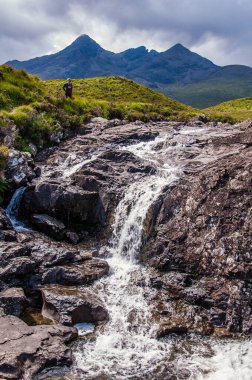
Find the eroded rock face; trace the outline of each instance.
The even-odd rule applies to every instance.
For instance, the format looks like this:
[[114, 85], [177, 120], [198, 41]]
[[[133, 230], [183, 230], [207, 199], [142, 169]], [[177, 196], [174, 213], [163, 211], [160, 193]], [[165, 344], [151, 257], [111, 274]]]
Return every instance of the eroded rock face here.
[[[20, 216], [38, 228], [37, 219], [31, 216], [35, 214], [45, 214], [64, 224], [67, 229], [78, 234], [73, 240], [73, 235], [66, 231], [65, 238], [76, 242], [80, 241], [83, 231], [104, 227], [109, 225], [115, 208], [129, 183], [155, 173], [155, 168], [144, 160], [137, 157], [131, 153], [116, 147], [113, 145], [140, 139], [147, 140], [158, 135], [158, 131], [149, 126], [143, 125], [130, 125], [113, 126], [108, 123], [101, 128], [96, 128], [89, 134], [75, 138], [65, 143], [47, 159], [43, 166], [41, 178], [28, 187], [23, 196], [20, 209]], [[45, 228], [43, 222], [43, 229], [49, 236], [53, 236], [51, 229]]]
[[[228, 145], [230, 152], [235, 149], [240, 150], [239, 154], [231, 154], [208, 163], [189, 176], [183, 178], [171, 189], [166, 194], [156, 224], [153, 237], [148, 243], [148, 250], [144, 250], [143, 262], [159, 270], [162, 278], [159, 291], [156, 297], [156, 310], [162, 310], [162, 315], [157, 312], [156, 318], [160, 318], [161, 333], [176, 331], [176, 326], [180, 326], [181, 330], [198, 332], [202, 328], [204, 335], [214, 332], [216, 328], [225, 328], [230, 332], [241, 332], [250, 335], [252, 318], [250, 301], [252, 266], [251, 262], [252, 230], [251, 218], [252, 212], [252, 195], [251, 191], [252, 179], [252, 171], [251, 132], [246, 131], [242, 134], [237, 134], [224, 138], [216, 136], [210, 143], [220, 152]], [[165, 284], [165, 272], [187, 276], [187, 284], [182, 281], [178, 284], [174, 277], [169, 279], [169, 290]]]
[[[51, 268], [54, 270], [61, 265], [72, 264], [76, 262], [77, 266], [89, 261], [86, 270], [86, 277], [81, 279], [83, 284], [85, 279], [90, 283], [98, 277], [98, 273], [101, 277], [108, 265], [103, 261], [103, 269], [99, 268], [100, 259], [93, 259], [93, 252], [80, 251], [66, 245], [45, 238], [36, 234], [21, 234], [14, 231], [4, 213], [2, 213], [1, 228], [3, 239], [0, 243], [0, 363], [0, 377], [6, 379], [31, 379], [45, 368], [60, 366], [68, 366], [72, 364], [72, 350], [65, 345], [78, 337], [77, 330], [73, 328], [63, 326], [56, 321], [54, 326], [29, 326], [17, 317], [23, 316], [26, 307], [31, 306], [39, 307], [41, 301], [39, 297], [43, 274]], [[71, 310], [71, 317], [68, 324], [72, 324], [71, 320], [80, 320], [79, 310], [86, 310], [86, 315], [93, 320], [107, 318], [107, 313], [98, 299], [86, 296], [86, 304], [83, 300], [78, 303], [78, 296], [75, 296], [75, 306]], [[79, 271], [73, 274], [69, 268], [71, 274], [68, 278], [68, 284], [72, 285], [79, 281]], [[60, 301], [62, 316], [65, 306], [69, 305], [66, 297]], [[6, 240], [6, 232], [13, 232], [13, 241]], [[97, 264], [93, 266], [93, 260]], [[79, 289], [75, 289], [76, 294]], [[84, 272], [83, 268], [82, 277]]]
[[250, 232], [252, 227], [251, 222], [251, 191], [252, 155], [250, 151], [244, 153], [243, 157], [232, 157], [219, 161], [218, 166], [211, 165], [202, 172], [187, 180], [185, 179], [166, 196], [158, 219], [157, 236], [150, 254], [152, 265], [163, 270], [184, 270], [192, 273], [233, 277], [249, 280], [251, 279], [251, 239]]
[[37, 326], [33, 327], [29, 326], [18, 318], [13, 316], [2, 316], [0, 319], [0, 377], [4, 379], [21, 379], [28, 380], [33, 378], [39, 372], [45, 368], [57, 366], [71, 365], [73, 360], [71, 350], [64, 345], [70, 342], [77, 337], [77, 329], [63, 326]]
[[61, 323], [65, 325], [72, 325], [84, 322], [100, 322], [108, 319], [108, 314], [102, 302], [95, 294], [88, 290], [80, 289], [73, 287], [54, 286], [56, 285], [44, 288], [41, 290], [43, 298], [43, 306], [42, 313], [44, 317], [52, 319], [55, 323]]
[[[21, 206], [22, 209], [25, 209], [24, 216], [29, 217], [30, 213], [47, 214], [47, 216], [56, 218], [59, 222], [63, 223], [68, 227], [76, 226], [87, 223], [93, 224], [98, 223], [104, 224], [105, 218], [102, 205], [97, 192], [89, 191], [83, 191], [80, 187], [68, 186], [65, 187], [60, 184], [44, 182], [36, 184], [35, 190], [31, 186], [24, 194]], [[35, 227], [38, 223], [36, 218], [32, 218], [31, 222]], [[43, 228], [45, 233], [49, 231], [49, 235], [53, 233], [52, 229]]]

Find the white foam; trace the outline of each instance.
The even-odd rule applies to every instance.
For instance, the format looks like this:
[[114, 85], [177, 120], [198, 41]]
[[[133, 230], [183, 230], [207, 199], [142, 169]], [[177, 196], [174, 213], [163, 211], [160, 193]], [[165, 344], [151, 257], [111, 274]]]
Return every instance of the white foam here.
[[209, 358], [201, 358], [197, 360], [199, 364], [199, 368], [202, 367], [202, 363], [204, 362], [204, 367], [202, 368], [205, 373], [200, 373], [193, 378], [196, 380], [252, 380], [252, 341], [245, 341], [243, 342], [234, 342], [216, 343], [211, 347], [214, 351], [214, 355]]

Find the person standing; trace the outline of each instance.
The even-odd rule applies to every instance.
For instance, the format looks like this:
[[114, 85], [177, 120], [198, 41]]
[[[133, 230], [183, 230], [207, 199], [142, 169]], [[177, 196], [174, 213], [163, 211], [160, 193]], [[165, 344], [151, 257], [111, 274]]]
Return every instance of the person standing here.
[[72, 93], [73, 87], [72, 82], [70, 78], [68, 78], [66, 83], [63, 86], [63, 90], [64, 88], [66, 98], [72, 98]]

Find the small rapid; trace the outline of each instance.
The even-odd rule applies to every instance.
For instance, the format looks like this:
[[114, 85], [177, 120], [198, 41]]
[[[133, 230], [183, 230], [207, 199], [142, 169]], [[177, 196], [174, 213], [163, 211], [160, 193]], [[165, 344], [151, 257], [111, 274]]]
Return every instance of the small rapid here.
[[18, 213], [22, 197], [26, 189], [26, 187], [21, 187], [16, 190], [11, 199], [10, 202], [5, 211], [10, 220], [13, 227], [17, 232], [28, 232], [31, 230], [26, 227], [24, 223], [19, 220], [18, 219]]

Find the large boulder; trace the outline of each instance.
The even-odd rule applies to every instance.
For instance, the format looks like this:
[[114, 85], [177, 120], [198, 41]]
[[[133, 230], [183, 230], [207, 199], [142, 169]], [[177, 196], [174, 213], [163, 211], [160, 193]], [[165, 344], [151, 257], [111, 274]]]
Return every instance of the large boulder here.
[[[104, 213], [101, 201], [97, 192], [91, 191], [86, 191], [77, 186], [67, 186], [65, 187], [59, 183], [39, 182], [35, 187], [31, 187], [26, 190], [23, 196], [20, 207], [20, 214], [24, 217], [30, 219], [31, 214], [45, 214], [57, 219], [68, 227], [73, 227], [78, 228], [96, 224], [97, 223], [104, 224], [106, 217]], [[37, 219], [31, 221], [37, 225], [38, 223]]]
[[0, 378], [5, 379], [18, 379], [29, 380], [34, 378], [36, 374], [46, 368], [58, 366], [71, 365], [73, 360], [71, 350], [65, 345], [78, 337], [77, 329], [64, 326], [29, 326], [18, 318], [14, 316], [0, 316]]
[[34, 214], [32, 217], [32, 223], [39, 231], [43, 232], [49, 236], [54, 238], [58, 240], [60, 240], [63, 238], [65, 231], [66, 228], [64, 224], [56, 219], [48, 215], [42, 214]]
[[103, 303], [95, 294], [88, 290], [74, 287], [55, 286], [55, 285], [41, 289], [43, 300], [43, 304], [42, 315], [47, 318], [51, 319], [56, 323], [61, 323], [65, 325], [73, 325], [78, 323], [89, 322], [97, 323], [108, 319], [108, 313]]

